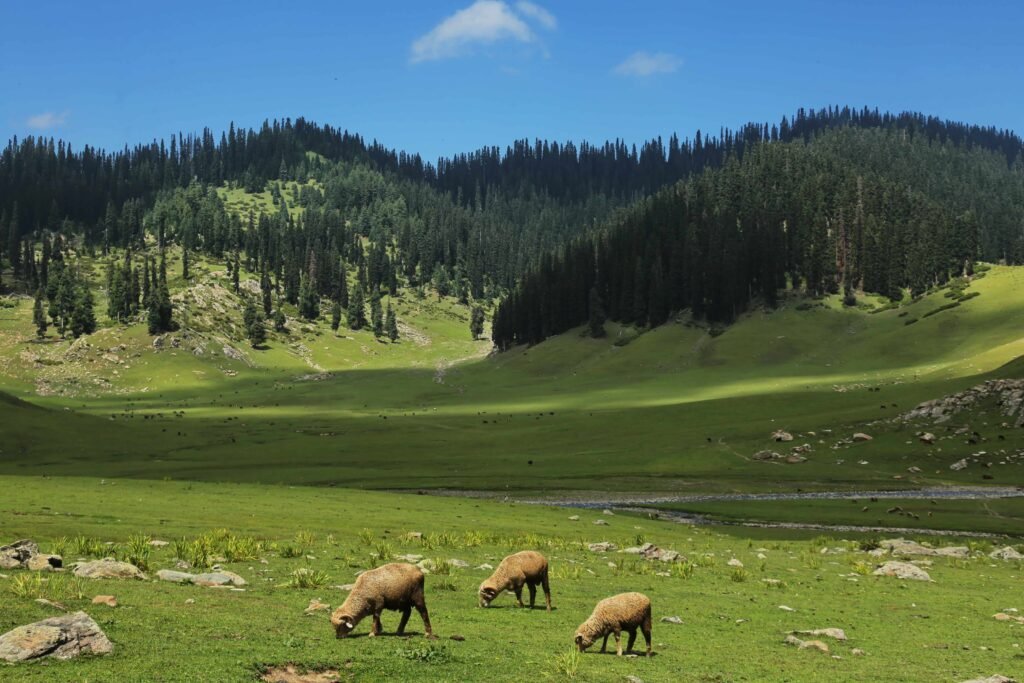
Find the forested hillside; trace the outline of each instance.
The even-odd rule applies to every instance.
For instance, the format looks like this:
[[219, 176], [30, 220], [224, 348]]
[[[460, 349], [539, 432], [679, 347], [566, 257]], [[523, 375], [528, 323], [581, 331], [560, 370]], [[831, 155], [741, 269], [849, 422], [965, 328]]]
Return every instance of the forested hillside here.
[[814, 296], [842, 291], [847, 305], [856, 305], [858, 291], [881, 294], [895, 301], [919, 296], [930, 288], [973, 273], [975, 260], [1022, 262], [1024, 258], [1024, 164], [1019, 154], [1011, 164], [1002, 152], [913, 134], [898, 128], [850, 128], [828, 129], [789, 143], [765, 141], [750, 146], [743, 155], [731, 154], [720, 168], [709, 169], [641, 201], [605, 232], [579, 240], [556, 255], [546, 256], [538, 269], [527, 277], [496, 313], [493, 337], [500, 348], [539, 341], [590, 320], [593, 333], [600, 336], [604, 317], [644, 326], [662, 325], [672, 312], [688, 309], [697, 318], [729, 323], [756, 301], [772, 307], [784, 288], [799, 288]]
[[[308, 319], [340, 314], [357, 327], [370, 323], [362, 308], [403, 287], [428, 287], [466, 303], [507, 297], [494, 330], [499, 346], [536, 341], [582, 322], [601, 306], [615, 319], [653, 326], [684, 307], [715, 321], [729, 321], [755, 297], [771, 303], [781, 287], [802, 286], [813, 292], [862, 289], [896, 297], [908, 286], [913, 294], [967, 270], [976, 258], [1021, 260], [1021, 139], [1012, 133], [914, 115], [833, 108], [707, 135], [649, 141], [638, 149], [619, 141], [596, 145], [523, 140], [431, 163], [338, 129], [300, 119], [266, 122], [260, 129], [181, 135], [113, 153], [44, 138], [11, 139], [0, 160], [0, 289], [38, 295], [41, 318], [76, 336], [95, 327], [90, 290], [98, 284], [77, 268], [77, 254], [105, 258], [111, 321], [147, 320], [154, 333], [173, 326], [166, 288], [165, 247], [182, 248], [182, 275], [188, 280], [189, 253], [224, 261], [237, 284], [239, 271], [249, 271], [262, 285], [255, 301], [266, 316], [278, 315], [283, 301]], [[270, 192], [271, 201], [242, 208], [228, 199]]]

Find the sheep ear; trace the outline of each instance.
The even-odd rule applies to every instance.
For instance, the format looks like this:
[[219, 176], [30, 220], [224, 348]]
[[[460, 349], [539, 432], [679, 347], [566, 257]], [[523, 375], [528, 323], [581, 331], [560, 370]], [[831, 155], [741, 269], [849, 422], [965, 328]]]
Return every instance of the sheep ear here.
[[583, 636], [581, 635], [576, 635], [575, 638], [575, 642], [578, 643], [582, 642], [583, 638]]

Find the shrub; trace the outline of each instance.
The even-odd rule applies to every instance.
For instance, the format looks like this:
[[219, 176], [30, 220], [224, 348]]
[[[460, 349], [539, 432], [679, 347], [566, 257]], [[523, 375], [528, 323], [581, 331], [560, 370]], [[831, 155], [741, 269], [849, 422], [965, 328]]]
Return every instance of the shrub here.
[[581, 654], [577, 648], [573, 648], [563, 653], [555, 656], [554, 669], [557, 674], [567, 679], [572, 680], [576, 679], [579, 674], [579, 670], [582, 663], [582, 658]]
[[151, 539], [149, 536], [139, 534], [129, 537], [125, 550], [124, 556], [127, 561], [145, 571], [149, 569], [149, 560], [151, 549], [150, 543]]
[[20, 573], [13, 578], [8, 589], [16, 598], [34, 599], [41, 598], [43, 586], [43, 581], [41, 573], [32, 572], [34, 573]]
[[426, 643], [410, 647], [398, 649], [397, 653], [399, 656], [412, 661], [416, 661], [428, 664], [433, 664], [446, 663], [452, 661], [452, 655], [443, 645], [432, 643]]
[[300, 567], [291, 573], [290, 578], [278, 585], [288, 588], [297, 588], [301, 589], [316, 588], [326, 585], [331, 577], [324, 571], [307, 567]]
[[730, 577], [732, 581], [737, 582], [744, 582], [748, 580], [749, 576], [747, 572], [743, 567], [737, 567], [733, 569]]

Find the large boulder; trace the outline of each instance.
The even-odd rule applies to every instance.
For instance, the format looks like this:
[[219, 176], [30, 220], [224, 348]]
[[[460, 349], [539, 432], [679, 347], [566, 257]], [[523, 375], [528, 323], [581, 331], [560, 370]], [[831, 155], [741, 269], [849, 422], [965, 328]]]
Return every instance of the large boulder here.
[[238, 587], [246, 585], [246, 581], [240, 576], [232, 572], [225, 570], [196, 574], [170, 570], [159, 570], [156, 575], [160, 580], [178, 583], [185, 583], [208, 587], [227, 586], [233, 586]]
[[39, 547], [35, 542], [27, 539], [22, 539], [11, 544], [0, 547], [0, 569], [11, 569], [23, 566], [33, 556], [39, 554]]
[[970, 557], [970, 549], [965, 546], [951, 546], [934, 548], [903, 538], [881, 540], [879, 544], [880, 548], [887, 550], [894, 556], [911, 556], [915, 555], [926, 556], [938, 556], [959, 558], [963, 559]]
[[50, 656], [60, 659], [69, 659], [85, 653], [94, 654], [107, 654], [112, 651], [113, 645], [94, 620], [84, 612], [80, 611], [72, 614], [51, 618], [16, 628], [0, 636], [0, 660], [11, 662], [18, 662]]
[[931, 581], [930, 575], [921, 568], [909, 563], [894, 561], [885, 562], [872, 573], [877, 576], [889, 576], [904, 579], [926, 581]]
[[59, 569], [63, 567], [63, 561], [61, 555], [45, 554], [41, 553], [31, 556], [25, 563], [26, 568], [33, 571], [49, 571], [55, 569]]
[[105, 559], [81, 563], [76, 566], [73, 572], [75, 576], [93, 579], [147, 579], [146, 575], [137, 567], [131, 563], [109, 559]]
[[993, 559], [1008, 560], [1024, 560], [1024, 556], [1014, 548], [1010, 546], [995, 550], [988, 556]]

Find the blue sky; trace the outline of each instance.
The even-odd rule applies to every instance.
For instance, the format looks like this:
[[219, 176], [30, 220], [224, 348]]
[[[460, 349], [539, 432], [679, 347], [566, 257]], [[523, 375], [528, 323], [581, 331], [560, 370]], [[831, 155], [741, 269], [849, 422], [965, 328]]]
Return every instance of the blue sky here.
[[236, 7], [220, 2], [62, 2], [6, 0], [0, 4], [0, 136], [55, 135], [73, 143], [115, 148], [184, 131], [258, 125], [266, 118], [302, 116], [352, 130], [396, 148], [422, 153], [429, 159], [525, 137], [600, 141], [620, 137], [631, 143], [677, 131], [684, 137], [750, 121], [775, 121], [800, 106], [866, 105], [897, 111], [906, 109], [1024, 132], [1024, 1], [929, 2], [832, 0], [827, 2], [567, 1], [468, 0], [387, 2], [247, 2]]

